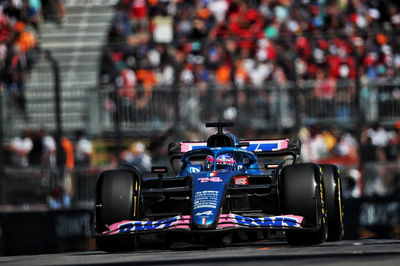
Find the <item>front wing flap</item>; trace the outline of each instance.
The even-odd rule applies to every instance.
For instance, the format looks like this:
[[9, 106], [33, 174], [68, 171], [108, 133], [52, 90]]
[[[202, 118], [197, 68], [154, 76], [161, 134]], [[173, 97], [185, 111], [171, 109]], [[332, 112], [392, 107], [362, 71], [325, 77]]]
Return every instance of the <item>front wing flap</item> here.
[[[221, 214], [217, 223], [216, 229], [206, 231], [217, 231], [241, 229], [279, 229], [283, 230], [290, 229], [300, 229], [305, 228], [304, 217], [292, 215], [287, 215], [255, 218], [242, 216], [234, 214]], [[174, 231], [182, 231], [191, 232], [191, 215], [184, 215], [156, 221], [130, 221], [126, 220], [110, 225], [107, 230], [102, 233], [103, 236], [109, 235], [132, 234], [152, 233]]]

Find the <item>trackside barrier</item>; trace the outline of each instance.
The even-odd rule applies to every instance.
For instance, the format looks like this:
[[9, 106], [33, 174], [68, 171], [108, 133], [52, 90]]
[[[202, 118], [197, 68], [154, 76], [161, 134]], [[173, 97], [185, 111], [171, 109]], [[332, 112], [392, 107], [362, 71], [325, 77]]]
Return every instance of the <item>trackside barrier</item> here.
[[[53, 191], [55, 185], [54, 182], [54, 178], [57, 172], [51, 169], [38, 167], [18, 168], [6, 167], [5, 171], [6, 175], [4, 180], [6, 188], [5, 202], [9, 205], [24, 206], [27, 208], [39, 204], [48, 204], [48, 198]], [[72, 206], [92, 206], [94, 201], [94, 191], [98, 173], [105, 169], [99, 168], [95, 168], [81, 169], [77, 168], [72, 172], [64, 175], [71, 180], [67, 180], [73, 185], [68, 192], [72, 194], [73, 200]]]
[[383, 238], [400, 239], [400, 197], [364, 197], [356, 199], [348, 199], [344, 201], [344, 224], [345, 232], [344, 239], [376, 238]]
[[86, 250], [90, 248], [91, 239], [92, 217], [92, 209], [66, 209], [62, 210], [49, 210], [11, 211], [0, 211], [0, 217], [2, 236], [2, 254], [7, 255], [36, 254], [60, 252], [70, 250]]
[[[98, 94], [99, 100], [100, 116], [93, 125], [98, 125], [98, 132], [111, 132], [113, 128], [116, 110], [121, 120], [121, 129], [123, 133], [142, 132], [155, 132], [167, 129], [179, 120], [188, 128], [200, 128], [204, 121], [214, 120], [221, 116], [226, 120], [236, 119], [244, 125], [253, 129], [270, 130], [278, 130], [295, 126], [297, 116], [300, 120], [300, 125], [324, 124], [328, 125], [335, 124], [350, 128], [354, 128], [360, 118], [358, 114], [362, 116], [363, 121], [369, 123], [379, 121], [385, 124], [392, 124], [400, 118], [400, 78], [390, 80], [378, 80], [374, 82], [362, 84], [361, 92], [357, 92], [355, 80], [342, 80], [330, 83], [323, 80], [309, 80], [298, 82], [297, 86], [291, 81], [280, 84], [273, 82], [266, 82], [262, 87], [246, 86], [239, 88], [235, 93], [231, 87], [221, 87], [214, 83], [208, 84], [207, 89], [190, 86], [180, 86], [178, 98], [173, 87], [165, 86], [157, 86], [145, 97], [146, 93], [142, 87], [136, 87], [136, 94], [135, 99], [119, 94], [116, 108], [112, 100], [113, 87], [98, 89], [92, 92]], [[174, 114], [176, 104], [178, 104], [179, 115]], [[325, 91], [328, 86], [329, 93]], [[237, 95], [236, 100], [233, 93]]]
[[[351, 80], [341, 80], [329, 85], [328, 81], [310, 80], [299, 81], [296, 85], [292, 80], [279, 84], [275, 82], [266, 82], [260, 87], [249, 85], [238, 88], [236, 92], [230, 86], [222, 87], [214, 83], [207, 84], [207, 88], [201, 88], [194, 86], [180, 86], [158, 85], [146, 90], [141, 86], [136, 86], [134, 97], [127, 91], [118, 91], [117, 102], [114, 101], [115, 88], [110, 85], [94, 88], [84, 88], [79, 84], [80, 90], [75, 90], [72, 96], [63, 91], [63, 125], [66, 135], [72, 135], [72, 130], [88, 124], [85, 128], [90, 136], [114, 135], [116, 112], [118, 112], [122, 134], [129, 136], [153, 136], [166, 131], [179, 123], [187, 129], [201, 129], [205, 121], [215, 120], [220, 118], [226, 120], [235, 120], [239, 123], [239, 127], [264, 130], [274, 130], [278, 132], [284, 128], [294, 127], [298, 121], [299, 126], [318, 124], [330, 125], [335, 124], [348, 128], [354, 128], [360, 119], [367, 123], [380, 122], [387, 125], [392, 125], [395, 121], [400, 120], [400, 79], [393, 79], [377, 80], [373, 82], [361, 82], [361, 89], [357, 92], [355, 81]], [[4, 108], [5, 137], [9, 138], [16, 135], [22, 129], [30, 126], [13, 111], [13, 107]], [[35, 120], [37, 124], [48, 125], [48, 129], [54, 128], [54, 118], [51, 112], [38, 112]], [[44, 90], [29, 90], [32, 98], [36, 99], [51, 98]], [[76, 104], [75, 98], [86, 99], [86, 105]], [[77, 111], [86, 110], [82, 119], [76, 119]], [[4, 102], [11, 103], [10, 95], [4, 95]], [[32, 107], [37, 109], [44, 108], [43, 103]], [[51, 101], [47, 101], [45, 106], [52, 105]], [[326, 88], [330, 88], [331, 92], [326, 92]], [[79, 80], [84, 77], [76, 76]]]
[[[179, 100], [173, 98], [173, 93], [170, 87], [158, 87], [154, 88], [151, 94], [147, 94], [142, 88], [137, 88], [137, 93], [135, 97], [128, 95], [122, 95], [112, 87], [108, 87], [92, 91], [92, 95], [99, 93], [99, 104], [97, 105], [100, 109], [99, 115], [96, 116], [96, 122], [91, 122], [91, 124], [98, 125], [99, 129], [94, 129], [94, 131], [101, 133], [114, 131], [114, 124], [116, 117], [116, 112], [118, 112], [118, 117], [120, 121], [120, 126], [122, 131], [128, 132], [132, 131], [137, 132], [159, 132], [167, 129], [172, 126], [175, 120], [173, 111], [174, 103]], [[115, 98], [115, 93], [118, 93], [118, 97]], [[93, 111], [91, 114], [92, 119]]]

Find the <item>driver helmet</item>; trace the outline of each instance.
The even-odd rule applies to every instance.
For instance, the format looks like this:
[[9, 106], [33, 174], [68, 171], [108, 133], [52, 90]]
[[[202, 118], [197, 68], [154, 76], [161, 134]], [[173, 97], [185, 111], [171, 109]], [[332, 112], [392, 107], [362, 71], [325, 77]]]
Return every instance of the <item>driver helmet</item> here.
[[212, 155], [207, 155], [207, 156], [205, 160], [205, 169], [207, 170], [211, 170], [213, 168], [214, 158]]
[[220, 154], [216, 159], [216, 168], [219, 170], [223, 169], [226, 170], [233, 170], [236, 163], [233, 157], [229, 154]]

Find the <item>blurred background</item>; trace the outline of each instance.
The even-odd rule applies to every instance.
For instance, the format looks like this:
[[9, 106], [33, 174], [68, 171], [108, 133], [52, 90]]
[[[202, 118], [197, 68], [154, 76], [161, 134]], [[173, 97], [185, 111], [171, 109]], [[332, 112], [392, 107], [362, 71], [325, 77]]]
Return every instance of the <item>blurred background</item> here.
[[98, 172], [126, 163], [135, 163], [146, 170], [152, 165], [168, 165], [167, 149], [170, 142], [183, 140], [194, 141], [206, 139], [213, 132], [203, 126], [206, 121], [228, 120], [236, 122], [232, 132], [244, 139], [279, 138], [299, 138], [302, 142], [302, 161], [337, 164], [341, 170], [345, 203], [345, 238], [400, 238], [400, 6], [396, 1], [352, 0], [76, 0], [0, 0], [0, 212], [1, 232], [0, 251], [4, 254], [42, 253], [76, 249], [94, 249], [91, 233], [91, 214], [94, 202], [94, 188]]

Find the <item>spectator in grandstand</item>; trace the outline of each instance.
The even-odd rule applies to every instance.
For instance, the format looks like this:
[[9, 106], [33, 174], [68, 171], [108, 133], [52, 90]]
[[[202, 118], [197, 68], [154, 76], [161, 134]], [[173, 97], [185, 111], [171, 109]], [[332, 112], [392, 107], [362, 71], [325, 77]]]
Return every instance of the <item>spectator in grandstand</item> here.
[[39, 166], [42, 164], [43, 146], [43, 140], [42, 131], [36, 130], [31, 130], [31, 135], [33, 146], [31, 150], [28, 155], [29, 163], [29, 165], [34, 166]]
[[362, 195], [362, 191], [360, 183], [361, 178], [362, 178], [359, 170], [354, 168], [347, 171], [348, 172], [344, 175], [343, 176], [343, 171], [341, 176], [342, 180], [342, 184], [343, 196], [345, 199], [348, 198], [358, 198]]
[[[381, 196], [396, 195], [399, 190], [399, 181], [400, 173], [397, 161], [399, 158], [399, 131], [400, 125], [396, 122], [394, 125], [394, 131], [392, 132], [378, 124], [376, 124], [370, 128], [364, 127], [361, 134], [359, 154], [360, 153], [362, 165], [368, 167], [363, 171], [364, 184], [364, 195], [376, 195]], [[371, 136], [376, 140], [374, 145]]]
[[143, 95], [139, 101], [137, 103], [137, 107], [140, 108], [144, 108], [152, 97], [152, 92], [154, 87], [156, 83], [156, 77], [155, 73], [152, 69], [148, 69], [142, 68], [144, 69], [138, 69], [136, 72], [136, 77], [138, 85], [141, 85], [143, 89]]
[[87, 138], [84, 130], [77, 130], [75, 133], [75, 145], [74, 149], [75, 155], [74, 154], [75, 162], [75, 166], [78, 167], [87, 167], [91, 165], [92, 158], [93, 152], [93, 145], [91, 141]]
[[373, 182], [365, 192], [367, 195], [371, 195], [386, 196], [392, 193], [393, 188], [394, 190], [393, 181], [393, 176], [387, 164], [387, 155], [383, 147], [377, 147], [377, 160], [378, 164], [374, 169], [376, 172], [374, 177]]
[[393, 137], [393, 132], [387, 131], [381, 124], [377, 123], [374, 126], [368, 129], [368, 133], [372, 143], [373, 144], [379, 147], [383, 148], [387, 147]]
[[309, 129], [303, 127], [300, 131], [299, 136], [302, 143], [301, 155], [303, 162], [316, 162], [323, 158], [327, 158], [327, 146], [323, 136], [320, 132], [320, 128], [314, 126]]
[[322, 136], [326, 145], [327, 151], [330, 156], [333, 152], [333, 151], [337, 144], [338, 138], [339, 134], [340, 136], [340, 131], [338, 127], [334, 126], [333, 126], [328, 129], [326, 129], [322, 130]]
[[342, 132], [340, 136], [337, 140], [337, 143], [334, 149], [339, 157], [346, 157], [349, 163], [353, 163], [358, 161], [358, 143], [356, 139], [351, 132]]
[[8, 16], [11, 20], [18, 21], [22, 20], [22, 10], [21, 12], [22, 5], [22, 1], [8, 0], [9, 1], [4, 1], [0, 4], [2, 4], [4, 14]]
[[128, 10], [129, 10], [130, 19], [136, 23], [137, 23], [139, 27], [143, 27], [147, 25], [148, 21], [148, 6], [146, 2], [146, 0], [133, 0], [129, 1], [121, 1], [126, 3], [131, 1], [130, 6]]
[[377, 155], [376, 150], [377, 152], [377, 146], [373, 144], [370, 136], [368, 132], [370, 130], [366, 127], [364, 127], [361, 131], [359, 142], [360, 144], [359, 152], [361, 161], [361, 163], [365, 163], [369, 162], [376, 161]]
[[60, 159], [61, 159], [67, 171], [71, 171], [73, 170], [75, 165], [74, 150], [74, 146], [71, 140], [70, 140], [66, 137], [62, 136], [60, 140], [60, 147], [62, 150], [61, 155], [62, 155]]
[[75, 165], [74, 151], [74, 147], [73, 142], [64, 136], [60, 136], [58, 144], [55, 136], [57, 146], [56, 149], [61, 149], [56, 151], [57, 153], [57, 157], [58, 163], [63, 165], [63, 178], [60, 182], [60, 187], [56, 188], [61, 190], [62, 199], [67, 204], [63, 207], [69, 207], [73, 198], [75, 192], [74, 187], [75, 177], [73, 172]]
[[317, 117], [331, 117], [334, 113], [334, 108], [335, 104], [334, 101], [336, 94], [336, 80], [331, 77], [329, 77], [327, 71], [324, 69], [319, 69], [316, 74], [316, 78], [314, 88], [314, 95], [317, 101], [316, 105], [318, 108], [317, 113]]
[[143, 143], [139, 141], [136, 142], [130, 145], [128, 150], [123, 151], [121, 158], [124, 164], [125, 163], [132, 164], [136, 165], [140, 169], [144, 171], [149, 171], [151, 166], [151, 158], [147, 152]]
[[[109, 42], [112, 46], [112, 54], [119, 59], [110, 64], [104, 61], [105, 76], [112, 76], [110, 83], [114, 82], [116, 76], [124, 69], [129, 68], [133, 71], [151, 69], [152, 75], [143, 74], [152, 82], [143, 83], [146, 88], [146, 95], [150, 95], [151, 88], [159, 84], [173, 84], [204, 88], [204, 84], [220, 87], [229, 92], [233, 85], [242, 88], [253, 86], [257, 88], [265, 88], [265, 82], [273, 80], [283, 69], [287, 82], [293, 79], [293, 60], [295, 64], [299, 82], [317, 79], [316, 86], [312, 86], [316, 97], [325, 108], [318, 115], [338, 116], [342, 122], [348, 122], [350, 111], [348, 104], [354, 100], [355, 89], [354, 85], [342, 86], [343, 81], [354, 80], [356, 76], [356, 57], [358, 57], [361, 76], [370, 80], [394, 77], [400, 67], [399, 41], [386, 31], [400, 24], [398, 4], [390, 2], [368, 1], [338, 1], [312, 2], [267, 0], [255, 1], [238, 0], [184, 1], [148, 1], [147, 6], [143, 0], [121, 0], [116, 16], [112, 23], [110, 32], [115, 38]], [[170, 54], [170, 61], [161, 59], [156, 38], [151, 38], [155, 26], [153, 19], [156, 16], [172, 18], [174, 33], [173, 40], [164, 44], [162, 49]], [[182, 62], [182, 72], [178, 64], [171, 64], [174, 60]], [[338, 106], [332, 108], [332, 101]], [[179, 78], [174, 84], [173, 78]]]
[[148, 146], [148, 148], [150, 155], [153, 164], [162, 164], [167, 163], [166, 160], [168, 157], [168, 145], [174, 141], [175, 141], [174, 135], [174, 131], [172, 128], [162, 134], [151, 139], [151, 141]]
[[43, 12], [43, 17], [45, 20], [54, 22], [60, 25], [64, 19], [65, 15], [65, 9], [64, 0], [41, 0], [41, 5]]
[[0, 4], [0, 35], [1, 59], [0, 66], [1, 82], [10, 98], [15, 105], [27, 118], [25, 102], [25, 81], [29, 72], [32, 68], [36, 61], [38, 51], [37, 50], [38, 46], [36, 37], [29, 28], [30, 25], [37, 28], [38, 24], [37, 16], [40, 8], [35, 1], [5, 1]]
[[29, 135], [32, 143], [32, 147], [29, 152], [28, 155], [29, 166], [55, 166], [56, 146], [54, 138], [48, 134], [46, 132], [43, 128], [38, 130], [31, 130]]
[[55, 167], [56, 165], [56, 151], [57, 145], [56, 147], [56, 142], [53, 136], [49, 134], [44, 128], [40, 129], [42, 138], [43, 151], [42, 156], [42, 164], [45, 166]]
[[396, 121], [394, 125], [394, 132], [387, 149], [388, 153], [388, 158], [391, 160], [395, 160], [399, 161], [400, 159], [400, 121]]
[[229, 4], [227, 0], [217, 0], [213, 1], [209, 1], [207, 8], [208, 6], [208, 8], [213, 14], [216, 19], [217, 23], [223, 23], [225, 19], [227, 10], [228, 10]]
[[38, 32], [39, 30], [39, 26], [41, 15], [41, 1], [39, 0], [25, 0], [23, 3], [21, 11], [27, 22], [32, 25], [34, 29]]
[[33, 143], [30, 135], [30, 131], [26, 129], [22, 131], [21, 136], [19, 136], [12, 138], [9, 147], [10, 152], [11, 162], [13, 166], [21, 167], [25, 167], [29, 166], [29, 161], [28, 156], [33, 147]]
[[129, 9], [127, 9], [121, 4], [116, 6], [116, 12], [111, 22], [111, 26], [109, 34], [109, 39], [108, 39], [110, 43], [117, 43], [126, 41], [126, 40], [132, 33], [132, 27], [129, 16]]

